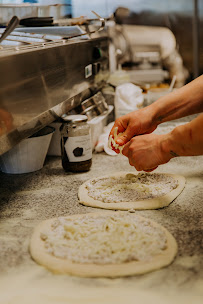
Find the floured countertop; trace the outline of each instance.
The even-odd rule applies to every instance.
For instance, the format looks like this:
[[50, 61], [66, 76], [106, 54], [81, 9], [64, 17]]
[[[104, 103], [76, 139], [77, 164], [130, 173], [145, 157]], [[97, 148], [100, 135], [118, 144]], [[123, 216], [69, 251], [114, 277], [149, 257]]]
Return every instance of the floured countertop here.
[[166, 208], [148, 211], [136, 211], [141, 215], [153, 219], [168, 229], [176, 239], [179, 247], [176, 259], [170, 266], [154, 272], [138, 276], [114, 279], [93, 279], [79, 278], [66, 275], [55, 275], [37, 264], [31, 258], [28, 251], [29, 240], [34, 227], [41, 221], [49, 218], [80, 213], [100, 212], [105, 210], [80, 205], [77, 196], [78, 188], [82, 183], [91, 178], [122, 171], [136, 172], [134, 168], [129, 165], [127, 158], [121, 155], [114, 157], [102, 153], [93, 155], [93, 164], [90, 172], [77, 174], [67, 173], [62, 169], [60, 157], [51, 157], [47, 159], [43, 169], [34, 173], [18, 175], [12, 175], [0, 173], [0, 303], [58, 303], [166, 303], [201, 303], [203, 296], [203, 240], [202, 236], [203, 224], [203, 157], [188, 157], [172, 159], [169, 163], [159, 167], [155, 172], [163, 172], [183, 175], [186, 179], [186, 186], [182, 193]]

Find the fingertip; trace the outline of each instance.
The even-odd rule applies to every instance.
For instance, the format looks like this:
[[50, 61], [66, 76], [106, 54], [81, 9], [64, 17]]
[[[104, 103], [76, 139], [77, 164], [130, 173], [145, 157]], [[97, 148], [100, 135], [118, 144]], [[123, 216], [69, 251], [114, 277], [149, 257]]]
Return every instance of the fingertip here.
[[155, 170], [158, 166], [156, 167], [151, 169], [143, 170], [143, 171], [147, 172], [151, 172]]
[[127, 158], [128, 156], [128, 150], [125, 149], [125, 146], [122, 150], [122, 155], [126, 156]]
[[130, 137], [124, 132], [122, 135], [118, 136], [117, 140], [116, 138], [116, 143], [118, 143], [120, 145], [124, 145], [130, 141], [132, 137]]
[[116, 141], [117, 144], [122, 145], [124, 144], [124, 140], [122, 138], [118, 138]]

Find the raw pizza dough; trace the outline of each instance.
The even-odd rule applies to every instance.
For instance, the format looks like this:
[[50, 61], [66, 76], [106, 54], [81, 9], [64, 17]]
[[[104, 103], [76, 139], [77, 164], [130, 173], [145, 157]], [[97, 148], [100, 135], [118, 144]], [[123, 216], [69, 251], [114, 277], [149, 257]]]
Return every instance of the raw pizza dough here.
[[134, 174], [126, 172], [120, 172], [115, 174], [92, 179], [87, 181], [79, 187], [78, 198], [79, 196], [80, 203], [88, 206], [106, 209], [121, 210], [132, 210], [155, 209], [162, 208], [169, 205], [182, 191], [185, 185], [185, 179], [183, 176], [163, 173], [144, 173]]
[[126, 276], [146, 273], [163, 267], [169, 265], [173, 260], [177, 252], [177, 245], [173, 236], [162, 226], [149, 219], [139, 216], [135, 213], [117, 212], [108, 211], [110, 212], [104, 212], [83, 214], [51, 219], [44, 221], [38, 226], [35, 229], [30, 242], [30, 252], [33, 259], [38, 263], [44, 266], [55, 273], [59, 273], [75, 275], [83, 277], [113, 277]]

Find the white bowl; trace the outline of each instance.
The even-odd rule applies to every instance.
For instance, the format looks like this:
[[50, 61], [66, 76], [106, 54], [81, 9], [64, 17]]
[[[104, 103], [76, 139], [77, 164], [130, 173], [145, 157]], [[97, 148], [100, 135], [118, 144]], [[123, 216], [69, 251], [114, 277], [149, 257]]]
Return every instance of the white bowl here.
[[55, 129], [48, 126], [39, 131], [28, 138], [22, 141], [13, 148], [7, 152], [0, 156], [0, 165], [1, 171], [5, 173], [16, 174], [27, 173], [36, 171], [42, 169], [47, 153], [52, 136]]

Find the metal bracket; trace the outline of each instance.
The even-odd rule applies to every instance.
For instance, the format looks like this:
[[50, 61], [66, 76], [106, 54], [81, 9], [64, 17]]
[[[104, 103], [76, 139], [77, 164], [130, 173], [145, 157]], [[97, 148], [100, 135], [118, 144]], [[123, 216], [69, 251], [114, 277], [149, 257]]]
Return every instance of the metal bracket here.
[[98, 14], [94, 11], [91, 12], [96, 15], [98, 19], [101, 23], [100, 27], [96, 30], [88, 32], [87, 32], [80, 34], [72, 36], [65, 38], [66, 37], [62, 38], [68, 40], [70, 39], [78, 37], [85, 35], [89, 35], [95, 33], [104, 29], [105, 25], [105, 19], [103, 18]]

